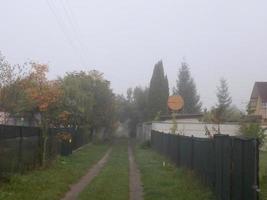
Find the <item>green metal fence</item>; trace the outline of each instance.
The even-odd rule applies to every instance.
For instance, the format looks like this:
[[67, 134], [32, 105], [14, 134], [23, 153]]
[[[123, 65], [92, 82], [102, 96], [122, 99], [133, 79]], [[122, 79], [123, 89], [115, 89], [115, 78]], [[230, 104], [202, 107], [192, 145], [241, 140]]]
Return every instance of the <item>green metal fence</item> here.
[[[13, 173], [22, 172], [36, 167], [40, 165], [41, 161], [42, 150], [43, 140], [41, 133], [41, 129], [37, 127], [10, 126], [9, 126], [0, 125], [0, 176], [4, 176], [9, 175]], [[46, 161], [48, 162], [54, 160], [56, 156], [60, 154], [65, 156], [71, 154], [73, 150], [77, 149], [86, 143], [88, 143], [88, 138], [84, 134], [73, 128], [49, 128], [48, 135], [46, 145]], [[58, 134], [62, 132], [67, 132], [71, 134], [71, 142], [63, 142], [58, 139]]]
[[259, 149], [258, 140], [235, 137], [231, 137], [227, 135], [215, 135], [213, 139], [207, 138], [197, 138], [163, 133], [152, 131], [151, 138], [151, 144], [153, 149], [169, 158], [178, 166], [184, 167], [194, 171], [205, 184], [211, 187], [216, 195], [218, 200], [256, 200], [259, 198], [258, 189], [259, 184], [258, 180], [259, 164]]

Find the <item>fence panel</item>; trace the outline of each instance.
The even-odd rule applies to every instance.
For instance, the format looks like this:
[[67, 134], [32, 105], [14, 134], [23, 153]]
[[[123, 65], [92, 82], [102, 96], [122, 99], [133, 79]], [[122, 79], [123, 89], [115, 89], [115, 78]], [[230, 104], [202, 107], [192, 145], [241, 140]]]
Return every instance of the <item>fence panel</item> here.
[[[11, 126], [0, 125], [0, 176], [3, 176], [22, 171], [30, 169], [40, 165], [42, 152], [43, 139], [41, 135], [41, 129], [37, 127], [33, 127]], [[48, 132], [46, 146], [46, 161], [50, 161], [54, 159], [61, 152], [62, 146], [58, 140], [57, 133], [62, 132], [66, 132], [71, 133], [72, 137], [72, 142], [69, 146], [69, 150], [78, 148], [83, 145], [88, 141], [84, 134], [72, 128], [50, 128]]]
[[165, 136], [161, 133], [158, 134], [158, 139], [159, 145], [158, 152], [163, 153], [164, 152], [164, 148], [163, 143], [164, 145], [164, 140], [163, 136]]
[[6, 139], [10, 139], [18, 137], [20, 137], [20, 128], [16, 126], [7, 126], [1, 125], [0, 128], [0, 138], [1, 140]]
[[38, 135], [36, 136], [26, 137], [22, 137], [21, 140], [21, 147], [20, 151], [21, 154], [18, 161], [19, 162], [21, 171], [27, 170], [35, 167], [39, 165], [40, 163], [40, 153], [41, 151], [39, 143], [40, 139]]
[[179, 166], [185, 167], [194, 170], [199, 176], [203, 183], [210, 186], [214, 190], [218, 200], [258, 200], [258, 162], [259, 149], [257, 140], [253, 139], [247, 139], [232, 137], [225, 135], [215, 135], [213, 139], [199, 138], [168, 134], [152, 131], [151, 140], [153, 150], [154, 149], [158, 152], [170, 158], [173, 162]]
[[151, 139], [151, 145], [154, 150], [158, 152], [159, 146], [159, 145], [158, 141], [159, 143], [158, 134], [157, 132], [153, 132], [153, 135], [152, 133], [151, 138], [153, 138], [153, 143]]
[[170, 153], [170, 157], [173, 162], [177, 165], [178, 163], [178, 147], [177, 138], [179, 138], [175, 135], [172, 135], [171, 133], [170, 137], [171, 139], [170, 150], [171, 148]]
[[40, 143], [41, 132], [40, 128], [34, 127], [16, 127], [20, 129], [20, 134], [21, 132], [20, 139], [21, 140], [20, 147], [20, 153], [18, 162], [20, 163], [20, 170], [22, 171], [30, 169], [35, 167], [39, 165], [40, 163], [40, 152], [41, 154]]
[[258, 178], [255, 174], [257, 174], [257, 168], [258, 160], [257, 154], [258, 142], [255, 140], [249, 140], [238, 138], [234, 138], [233, 141], [233, 178], [232, 195], [233, 199], [240, 200], [248, 200], [257, 198]]
[[166, 156], [168, 156], [168, 137], [169, 139], [168, 134], [161, 134], [161, 135], [163, 138], [163, 145], [162, 143], [163, 147], [163, 154]]
[[193, 152], [194, 156], [193, 163], [193, 168], [200, 176], [203, 182], [212, 187], [216, 186], [215, 185], [215, 161], [214, 150], [213, 141], [210, 139], [198, 138], [194, 138], [194, 145]]
[[215, 190], [219, 200], [228, 200], [230, 199], [231, 187], [231, 151], [231, 139], [229, 136], [223, 135], [215, 135], [215, 159], [216, 175], [216, 179]]
[[4, 139], [0, 139], [0, 174], [5, 175], [13, 172], [18, 171], [19, 167], [19, 160], [20, 142], [20, 138], [16, 137], [18, 138], [11, 138], [3, 140]]
[[179, 151], [180, 165], [187, 168], [192, 169], [193, 165], [192, 159], [193, 151], [192, 146], [193, 148], [193, 139], [191, 137], [181, 136], [180, 135], [179, 147]]

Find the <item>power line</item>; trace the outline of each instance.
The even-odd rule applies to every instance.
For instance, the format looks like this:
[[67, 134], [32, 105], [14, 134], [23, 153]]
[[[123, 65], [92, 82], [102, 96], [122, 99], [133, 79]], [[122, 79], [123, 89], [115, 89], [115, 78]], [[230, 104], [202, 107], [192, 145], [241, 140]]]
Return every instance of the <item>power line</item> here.
[[62, 0], [62, 6], [70, 25], [72, 28], [75, 35], [76, 33], [77, 40], [80, 47], [85, 57], [86, 55], [86, 49], [87, 51], [86, 47], [82, 41], [80, 40], [81, 36], [80, 32], [79, 31], [79, 27], [77, 21], [75, 19], [73, 12], [71, 8], [71, 5], [70, 7], [67, 0], [66, 1]]
[[53, 2], [53, 0], [51, 2], [48, 0], [46, 0], [46, 2], [50, 10], [54, 16], [56, 20], [59, 27], [65, 36], [67, 41], [71, 47], [75, 50], [75, 52], [78, 56], [81, 63], [81, 65], [85, 65], [85, 61], [84, 61], [83, 57], [79, 51], [79, 50], [76, 46], [71, 37], [68, 33], [68, 29], [66, 25], [60, 16], [61, 15], [58, 15], [56, 11], [57, 9], [56, 5]]
[[72, 10], [68, 0], [66, 0], [66, 6], [69, 8], [70, 14], [73, 20], [75, 26], [79, 31], [79, 25], [78, 24], [74, 13], [73, 10]]
[[[74, 24], [78, 31], [79, 34], [79, 30], [81, 30], [77, 21], [76, 15], [74, 13], [70, 4], [69, 5], [69, 0], [66, 0], [67, 6], [69, 7], [70, 13], [72, 17]], [[86, 43], [82, 43], [84, 48], [85, 48], [86, 51], [88, 51], [88, 47], [84, 44]], [[82, 36], [81, 34], [80, 36]]]

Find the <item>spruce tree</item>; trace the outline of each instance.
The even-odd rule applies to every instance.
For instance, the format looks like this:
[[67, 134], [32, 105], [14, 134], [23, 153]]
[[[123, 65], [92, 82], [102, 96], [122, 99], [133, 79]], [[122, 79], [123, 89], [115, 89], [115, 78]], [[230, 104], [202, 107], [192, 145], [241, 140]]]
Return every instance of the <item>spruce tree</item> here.
[[217, 107], [220, 107], [224, 109], [225, 110], [229, 108], [232, 102], [232, 97], [231, 99], [230, 94], [228, 90], [228, 85], [227, 81], [223, 78], [220, 80], [220, 84], [217, 88], [217, 95], [216, 93], [218, 101]]
[[196, 114], [201, 112], [201, 107], [202, 105], [200, 101], [200, 97], [197, 93], [197, 91], [196, 86], [192, 77], [191, 76], [189, 68], [187, 64], [187, 63], [184, 62], [181, 64], [181, 68], [179, 69], [178, 78], [176, 82], [176, 86], [173, 91], [175, 95], [181, 95], [184, 100], [184, 104], [183, 113], [188, 114]]
[[167, 102], [169, 94], [169, 88], [168, 79], [166, 75], [164, 74], [164, 70], [162, 61], [158, 61], [160, 62], [156, 63], [154, 68], [152, 77], [150, 83], [149, 93], [148, 96], [149, 116], [150, 119], [154, 119], [156, 115], [161, 114], [166, 114], [167, 112]]
[[[165, 75], [165, 85], [163, 86], [165, 86], [164, 90], [165, 94], [165, 98], [166, 96], [168, 101], [169, 93], [169, 84], [167, 75]], [[167, 104], [167, 101], [166, 102]]]
[[231, 99], [230, 94], [228, 90], [228, 86], [227, 82], [223, 77], [220, 81], [220, 84], [217, 88], [217, 92], [216, 94], [218, 102], [216, 106], [217, 110], [219, 110], [221, 116], [220, 117], [222, 121], [226, 120], [226, 114], [229, 109], [232, 102], [232, 97]]

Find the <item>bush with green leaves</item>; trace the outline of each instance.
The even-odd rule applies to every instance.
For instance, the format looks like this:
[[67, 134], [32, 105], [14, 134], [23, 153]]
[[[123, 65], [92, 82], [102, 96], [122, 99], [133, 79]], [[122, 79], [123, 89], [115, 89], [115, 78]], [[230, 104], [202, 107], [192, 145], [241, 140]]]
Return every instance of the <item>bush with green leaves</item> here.
[[144, 141], [144, 142], [140, 144], [140, 148], [143, 149], [147, 149], [151, 148], [151, 144], [150, 140], [148, 140]]
[[241, 134], [246, 137], [253, 138], [257, 138], [259, 140], [260, 146], [261, 147], [262, 147], [266, 139], [266, 135], [267, 136], [265, 132], [267, 130], [266, 128], [262, 128], [259, 123], [245, 123], [241, 125], [240, 130]]

